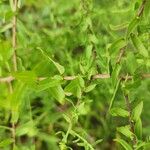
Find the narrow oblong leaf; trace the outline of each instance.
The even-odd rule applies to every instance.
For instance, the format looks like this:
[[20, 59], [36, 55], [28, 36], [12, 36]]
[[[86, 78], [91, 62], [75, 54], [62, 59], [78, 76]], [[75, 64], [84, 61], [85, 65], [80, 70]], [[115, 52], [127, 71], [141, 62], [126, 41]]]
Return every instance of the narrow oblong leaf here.
[[126, 46], [126, 41], [122, 38], [121, 38], [117, 40], [113, 43], [111, 45], [109, 48], [110, 55], [114, 54], [115, 52], [115, 54], [118, 53], [120, 49]]
[[136, 63], [136, 58], [133, 52], [129, 52], [126, 57], [126, 62], [127, 70], [128, 70], [130, 74], [134, 74], [134, 73], [136, 70], [138, 66], [137, 61]]
[[93, 45], [91, 44], [87, 46], [86, 49], [86, 58], [89, 59], [90, 59], [90, 58], [92, 54]]
[[12, 115], [11, 122], [16, 123], [18, 119], [19, 115], [20, 109], [19, 109], [22, 103], [23, 98], [26, 91], [26, 87], [27, 87], [24, 83], [18, 82], [16, 85], [12, 95], [11, 95], [10, 99], [11, 107]]
[[139, 117], [140, 118], [142, 112], [143, 106], [143, 101], [142, 101], [133, 109], [132, 114], [131, 118], [132, 116], [132, 118], [135, 122], [138, 121]]
[[149, 57], [148, 51], [147, 50], [142, 42], [135, 34], [131, 34], [131, 39], [134, 46], [139, 52], [141, 55], [147, 58]]
[[114, 116], [128, 117], [129, 116], [129, 112], [128, 111], [118, 107], [114, 107], [116, 108], [112, 108], [110, 111], [111, 115]]
[[12, 26], [12, 23], [10, 23], [6, 25], [1, 28], [0, 29], [0, 33], [2, 33], [6, 31], [11, 28], [12, 28], [13, 24]]
[[2, 58], [1, 58], [3, 62], [5, 62], [9, 59], [10, 59], [13, 54], [13, 48], [12, 50], [10, 41], [4, 41], [0, 40], [0, 53]]
[[62, 78], [57, 79], [51, 78], [47, 78], [43, 80], [38, 82], [38, 83], [36, 87], [36, 91], [40, 92], [41, 91], [48, 89], [48, 88], [57, 86], [61, 84], [62, 82]]
[[130, 130], [130, 126], [121, 126], [123, 127], [119, 127], [118, 126], [117, 131], [121, 133], [127, 137], [131, 139], [133, 138], [133, 134]]
[[150, 1], [148, 0], [147, 0], [145, 4], [144, 12], [145, 18], [148, 18], [148, 15], [150, 15]]
[[50, 62], [53, 62], [54, 66], [55, 65], [58, 70], [60, 74], [63, 74], [65, 70], [63, 66], [56, 62], [50, 58], [48, 59], [52, 61]]
[[14, 140], [11, 138], [7, 138], [9, 139], [6, 139], [0, 142], [0, 148], [6, 147], [7, 146], [11, 144], [11, 142], [12, 144]]
[[139, 22], [140, 18], [139, 20], [139, 17], [137, 17], [133, 19], [129, 24], [128, 28], [127, 29], [126, 37], [127, 39], [132, 32], [137, 26]]
[[97, 84], [93, 84], [89, 85], [87, 88], [86, 86], [85, 92], [87, 93], [91, 91], [95, 88]]
[[140, 118], [139, 118], [135, 124], [135, 133], [138, 139], [141, 140], [142, 138], [142, 122]]
[[49, 92], [56, 100], [62, 104], [64, 104], [65, 100], [65, 93], [62, 87], [60, 86], [62, 85], [60, 85], [53, 87], [49, 88]]
[[12, 11], [15, 11], [14, 1], [13, 0], [9, 0], [10, 6]]
[[80, 104], [77, 108], [78, 113], [83, 115], [87, 114], [87, 110], [84, 102]]
[[[139, 142], [137, 145], [136, 150], [141, 150], [142, 147], [145, 148], [149, 148], [150, 144], [150, 142]], [[149, 147], [147, 147], [147, 146], [148, 146]]]
[[124, 147], [125, 150], [132, 150], [132, 148], [127, 142], [122, 139], [114, 139], [114, 141], [118, 142], [120, 144]]
[[119, 78], [119, 76], [121, 69], [122, 66], [120, 64], [116, 64], [116, 65], [113, 70], [111, 77], [112, 77], [112, 84], [114, 88]]
[[119, 25], [113, 25], [111, 24], [109, 25], [111, 30], [117, 31], [115, 30], [121, 30], [127, 27], [128, 25], [128, 23], [123, 23]]
[[51, 62], [52, 62], [59, 72], [61, 74], [63, 74], [65, 70], [63, 66], [56, 62], [51, 58], [48, 56], [49, 55], [45, 53], [42, 49], [38, 47], [37, 49], [39, 49], [45, 58], [49, 60]]
[[23, 71], [21, 72], [17, 72], [13, 73], [13, 77], [14, 77], [19, 80], [26, 83], [29, 82], [34, 82], [38, 79], [37, 78], [36, 74], [32, 71]]
[[70, 94], [68, 95], [73, 95], [79, 98], [81, 98], [82, 90], [80, 89], [84, 88], [84, 82], [83, 78], [79, 76], [80, 77], [78, 77], [74, 80], [69, 83], [65, 88], [65, 92], [68, 93]]

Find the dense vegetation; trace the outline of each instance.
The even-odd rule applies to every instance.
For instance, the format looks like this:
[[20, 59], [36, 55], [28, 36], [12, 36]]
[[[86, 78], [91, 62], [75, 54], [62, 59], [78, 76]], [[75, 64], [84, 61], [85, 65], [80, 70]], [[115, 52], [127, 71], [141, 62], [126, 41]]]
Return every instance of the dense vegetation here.
[[4, 150], [105, 150], [150, 150], [150, 145], [150, 67], [150, 0], [50, 0], [0, 0], [0, 149]]

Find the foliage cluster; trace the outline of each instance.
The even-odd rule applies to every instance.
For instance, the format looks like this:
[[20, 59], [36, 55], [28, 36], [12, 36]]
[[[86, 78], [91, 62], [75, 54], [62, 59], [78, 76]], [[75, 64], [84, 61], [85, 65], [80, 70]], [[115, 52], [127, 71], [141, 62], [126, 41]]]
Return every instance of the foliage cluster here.
[[123, 150], [150, 150], [150, 113], [149, 109], [150, 105], [150, 29], [150, 0], [136, 0], [132, 1], [126, 0], [42, 0], [0, 0], [0, 149], [5, 150], [83, 150]]

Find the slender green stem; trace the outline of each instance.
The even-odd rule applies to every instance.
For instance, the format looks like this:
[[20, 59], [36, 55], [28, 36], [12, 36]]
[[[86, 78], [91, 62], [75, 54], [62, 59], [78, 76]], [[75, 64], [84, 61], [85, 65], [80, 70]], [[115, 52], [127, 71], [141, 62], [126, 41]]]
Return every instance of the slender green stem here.
[[72, 135], [77, 137], [87, 145], [90, 149], [90, 150], [94, 150], [93, 146], [84, 138], [74, 131], [72, 129], [70, 132]]
[[116, 86], [114, 90], [113, 95], [111, 99], [108, 111], [110, 111], [111, 107], [112, 108], [116, 94], [120, 83], [121, 79], [118, 79]]

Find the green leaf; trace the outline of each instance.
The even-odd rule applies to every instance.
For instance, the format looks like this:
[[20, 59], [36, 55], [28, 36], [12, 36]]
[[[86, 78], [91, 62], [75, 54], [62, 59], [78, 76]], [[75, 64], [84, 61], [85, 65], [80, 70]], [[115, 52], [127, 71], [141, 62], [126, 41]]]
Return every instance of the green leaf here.
[[63, 74], [65, 70], [63, 66], [56, 62], [50, 58], [48, 59], [52, 61], [50, 62], [54, 62], [53, 63], [56, 67], [60, 73], [61, 74]]
[[91, 44], [89, 45], [87, 45], [86, 50], [86, 58], [89, 60], [91, 58], [92, 54], [93, 45]]
[[135, 124], [135, 133], [138, 139], [138, 140], [142, 140], [142, 123], [140, 117]]
[[128, 111], [121, 108], [115, 107], [116, 108], [112, 108], [110, 111], [111, 115], [114, 116], [128, 117], [129, 116], [129, 112]]
[[58, 79], [52, 78], [47, 78], [43, 80], [38, 82], [36, 89], [36, 91], [40, 92], [41, 91], [45, 90], [51, 87], [59, 86], [62, 82], [63, 78], [56, 78]]
[[0, 29], [0, 33], [2, 33], [6, 31], [11, 28], [12, 28], [13, 24], [12, 26], [12, 23], [8, 23], [10, 24], [7, 24], [1, 28]]
[[77, 78], [79, 82], [79, 84], [83, 89], [85, 85], [84, 79], [80, 76], [77, 76], [79, 77]]
[[89, 37], [89, 41], [93, 42], [94, 44], [98, 44], [98, 40], [96, 36], [94, 34], [90, 34]]
[[81, 98], [81, 94], [82, 94], [81, 88], [84, 88], [84, 79], [83, 81], [82, 77], [79, 77], [69, 83], [65, 88], [66, 95], [68, 93], [70, 95], [71, 95], [74, 94], [72, 95], [79, 97], [77, 98]]
[[14, 75], [12, 76], [19, 80], [25, 83], [31, 83], [37, 81], [37, 77], [35, 73], [32, 71], [24, 71], [20, 72], [15, 72], [11, 75]]
[[89, 86], [85, 88], [85, 92], [87, 93], [91, 91], [95, 88], [97, 84], [93, 84], [89, 85]]
[[110, 55], [115, 54], [113, 53], [117, 54], [121, 48], [122, 48], [126, 46], [126, 41], [122, 38], [121, 38], [117, 40], [113, 43], [111, 45], [109, 48]]
[[47, 54], [40, 48], [38, 48], [46, 59], [47, 59], [54, 64], [57, 69], [61, 75], [62, 74], [63, 74], [65, 70], [63, 66], [56, 62], [51, 58], [47, 55], [49, 54]]
[[36, 122], [30, 121], [29, 122], [22, 124], [16, 129], [16, 136], [19, 136], [17, 137], [22, 136], [26, 134], [30, 136], [32, 136], [36, 135], [36, 129], [35, 125], [34, 127], [35, 123]]
[[149, 57], [148, 51], [147, 50], [142, 42], [135, 34], [131, 34], [131, 39], [134, 46], [139, 52], [141, 55], [147, 58]]
[[11, 142], [12, 144], [14, 140], [11, 138], [7, 138], [9, 139], [6, 139], [0, 142], [0, 148], [3, 148], [11, 144]]
[[121, 30], [127, 27], [128, 25], [128, 23], [123, 23], [119, 25], [113, 25], [111, 24], [109, 25], [111, 30], [117, 31], [115, 30]]
[[135, 56], [133, 52], [128, 52], [127, 56], [126, 57], [126, 65], [128, 70], [131, 75], [133, 75], [135, 72], [138, 66]]
[[121, 133], [127, 137], [131, 139], [133, 139], [133, 134], [130, 130], [130, 126], [121, 126], [123, 127], [119, 127], [118, 126], [117, 131]]
[[143, 101], [142, 101], [133, 109], [132, 114], [132, 116], [131, 116], [134, 121], [137, 122], [141, 115], [143, 107]]
[[112, 78], [112, 83], [113, 87], [115, 87], [117, 82], [118, 82], [119, 76], [122, 66], [120, 64], [116, 64], [114, 68], [111, 76]]
[[14, 1], [13, 0], [9, 0], [10, 6], [12, 11], [14, 12], [15, 10]]
[[82, 115], [83, 115], [87, 114], [87, 110], [85, 106], [85, 103], [84, 102], [80, 104], [77, 108], [78, 113]]
[[[149, 142], [144, 142], [140, 141], [140, 143], [139, 141], [135, 150], [141, 150], [142, 146], [144, 149], [145, 150], [148, 148], [149, 148], [150, 144]], [[148, 147], [147, 148], [147, 146], [148, 146]]]
[[10, 41], [0, 41], [0, 53], [2, 57], [4, 62], [8, 60], [13, 54], [13, 49], [12, 49]]
[[120, 144], [124, 147], [125, 150], [132, 150], [132, 148], [127, 142], [122, 139], [114, 139], [114, 141], [118, 142]]
[[22, 0], [18, 0], [18, 6], [17, 4], [18, 8], [21, 8], [22, 4]]
[[11, 122], [16, 123], [18, 120], [20, 111], [19, 107], [20, 108], [23, 102], [22, 100], [23, 100], [24, 95], [26, 91], [27, 86], [23, 83], [18, 82], [16, 85], [14, 90], [10, 98], [11, 106], [12, 115]]
[[119, 87], [120, 83], [121, 80], [119, 78], [115, 86], [112, 97], [110, 101], [109, 110], [109, 112], [112, 107], [114, 103], [115, 97]]
[[150, 14], [150, 1], [148, 0], [147, 0], [144, 7], [144, 12], [145, 18], [149, 19], [148, 18], [148, 17]]
[[140, 20], [137, 16], [136, 18], [133, 19], [130, 23], [127, 30], [126, 38], [130, 37], [129, 36], [132, 32], [137, 26]]
[[65, 93], [62, 87], [60, 86], [62, 85], [57, 85], [59, 86], [51, 87], [49, 88], [49, 92], [56, 100], [62, 104], [64, 104], [65, 100]]

